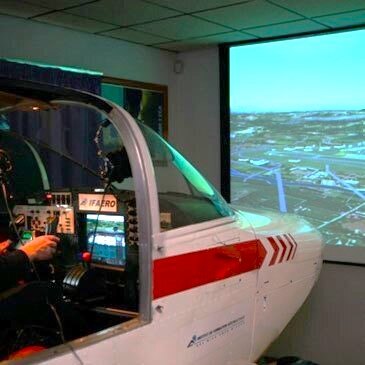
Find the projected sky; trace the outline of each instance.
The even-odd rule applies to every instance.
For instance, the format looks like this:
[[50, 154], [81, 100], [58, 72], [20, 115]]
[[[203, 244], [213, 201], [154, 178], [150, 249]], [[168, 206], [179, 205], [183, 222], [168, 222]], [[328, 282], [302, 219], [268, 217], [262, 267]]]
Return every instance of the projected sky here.
[[365, 30], [235, 47], [230, 48], [230, 102], [231, 198], [233, 203], [246, 209], [257, 207], [292, 213], [302, 216], [321, 232], [327, 244], [365, 247], [365, 46]]
[[230, 104], [232, 112], [274, 112], [320, 110], [352, 110], [365, 109], [364, 87], [365, 83], [365, 74], [364, 70], [365, 60], [365, 30], [356, 31], [282, 41], [236, 47], [232, 47], [230, 51]]

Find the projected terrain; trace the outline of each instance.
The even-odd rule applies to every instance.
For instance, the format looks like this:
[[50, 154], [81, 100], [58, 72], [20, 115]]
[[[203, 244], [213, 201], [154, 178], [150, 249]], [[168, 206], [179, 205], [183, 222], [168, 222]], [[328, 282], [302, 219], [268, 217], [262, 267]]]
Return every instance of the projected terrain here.
[[353, 246], [365, 246], [365, 110], [329, 111], [320, 110], [307, 112], [241, 113], [231, 113], [231, 189], [232, 203], [237, 205], [268, 208], [297, 214], [305, 218], [321, 231], [327, 244]]

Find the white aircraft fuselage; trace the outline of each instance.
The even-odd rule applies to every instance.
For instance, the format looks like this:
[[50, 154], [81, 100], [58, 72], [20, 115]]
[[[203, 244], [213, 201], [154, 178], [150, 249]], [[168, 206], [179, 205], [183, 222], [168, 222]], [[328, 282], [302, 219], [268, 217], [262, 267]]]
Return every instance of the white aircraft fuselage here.
[[[47, 102], [53, 104], [77, 103], [98, 108], [97, 101], [105, 107], [101, 110], [114, 126], [122, 138], [129, 157], [136, 189], [136, 199], [140, 232], [140, 264], [139, 268], [140, 292], [139, 315], [118, 325], [43, 351], [17, 362], [55, 365], [74, 364], [177, 365], [244, 365], [253, 364], [279, 335], [303, 303], [318, 278], [321, 269], [323, 244], [319, 233], [304, 220], [293, 215], [257, 210], [249, 210], [242, 207], [231, 207], [232, 215], [165, 231], [160, 228], [160, 212], [154, 168], [146, 141], [134, 119], [119, 106], [95, 96], [75, 92], [70, 96], [53, 95]], [[73, 100], [72, 95], [82, 95], [87, 101]], [[26, 98], [25, 91], [14, 89], [12, 93], [19, 93]], [[0, 90], [7, 91], [0, 83]]]

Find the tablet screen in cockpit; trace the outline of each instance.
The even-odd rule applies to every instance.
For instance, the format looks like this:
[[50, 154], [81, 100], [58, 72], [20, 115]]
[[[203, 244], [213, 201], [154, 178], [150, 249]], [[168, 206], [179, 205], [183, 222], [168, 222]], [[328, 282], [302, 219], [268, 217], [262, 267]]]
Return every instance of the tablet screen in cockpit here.
[[123, 215], [99, 214], [86, 214], [87, 244], [88, 251], [92, 254], [92, 262], [113, 265], [124, 265], [126, 256], [125, 247], [125, 220]]

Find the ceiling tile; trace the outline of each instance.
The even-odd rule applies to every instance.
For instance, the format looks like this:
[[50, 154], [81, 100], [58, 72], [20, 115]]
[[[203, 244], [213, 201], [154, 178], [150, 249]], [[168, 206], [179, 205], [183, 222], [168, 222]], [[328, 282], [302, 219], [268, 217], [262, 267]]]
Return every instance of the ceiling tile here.
[[109, 36], [128, 41], [139, 43], [146, 45], [156, 44], [157, 43], [166, 42], [167, 38], [157, 36], [127, 28], [120, 28], [118, 29], [117, 29], [106, 32], [100, 33], [103, 35]]
[[235, 32], [230, 32], [218, 34], [210, 36], [198, 38], [190, 40], [188, 41], [194, 44], [204, 44], [223, 43], [241, 41], [251, 40], [256, 38], [247, 34], [241, 33], [243, 32], [233, 31]]
[[0, 0], [0, 13], [3, 14], [27, 18], [40, 14], [41, 14], [46, 12], [50, 10], [47, 8], [31, 5], [33, 4], [24, 3], [19, 1], [9, 0]]
[[362, 11], [357, 11], [339, 14], [330, 16], [326, 16], [315, 18], [315, 19], [319, 21], [319, 22], [334, 28], [338, 27], [342, 27], [356, 25], [364, 24], [365, 26], [365, 10], [360, 10]]
[[110, 26], [112, 25], [80, 17], [70, 14], [62, 12], [56, 12], [49, 14], [34, 18], [34, 20], [43, 22], [64, 27], [70, 28], [81, 31], [92, 33], [108, 30], [112, 27]]
[[159, 48], [165, 50], [180, 52], [190, 51], [203, 48], [203, 47], [198, 44], [193, 44], [186, 42], [182, 41], [178, 41], [176, 42], [163, 43], [156, 45], [154, 45], [155, 48]]
[[211, 36], [192, 39], [186, 41], [161, 43], [154, 46], [161, 48], [176, 51], [183, 51], [212, 46], [216, 45], [220, 43], [231, 42], [243, 41], [248, 40], [256, 38], [251, 36], [238, 32], [231, 32], [219, 34]]
[[91, 1], [89, 0], [24, 0], [28, 3], [42, 6], [46, 7], [50, 9], [57, 9], [55, 10], [63, 9], [68, 7], [80, 5], [84, 3]]
[[173, 16], [179, 15], [182, 13], [144, 2], [140, 0], [102, 0], [90, 4], [68, 10], [70, 13], [110, 23], [118, 25], [125, 26], [166, 18]]
[[307, 0], [303, 1], [285, 0], [272, 0], [272, 2], [285, 7], [289, 9], [293, 10], [308, 17], [318, 16], [337, 13], [354, 10], [365, 9], [365, 0]]
[[251, 0], [193, 0], [151, 0], [148, 2], [152, 2], [159, 5], [164, 6], [184, 12], [189, 13], [197, 11], [206, 10], [238, 3], [241, 2], [253, 1]]
[[247, 30], [249, 33], [263, 38], [268, 37], [272, 37], [286, 35], [303, 33], [308, 32], [329, 29], [326, 27], [318, 24], [310, 20], [300, 20], [298, 21], [292, 22], [274, 25], [266, 26], [255, 28], [251, 28]]
[[154, 22], [138, 25], [133, 27], [134, 29], [143, 31], [158, 35], [167, 37], [171, 39], [178, 40], [183, 39], [203, 36], [215, 34], [224, 32], [229, 30], [228, 28], [218, 25], [199, 19], [187, 15], [178, 17]]
[[196, 15], [202, 18], [222, 24], [237, 29], [241, 29], [245, 28], [278, 23], [299, 19], [303, 17], [298, 15], [266, 2], [262, 0], [257, 0], [237, 5], [233, 5], [225, 8], [213, 10], [197, 13]]

